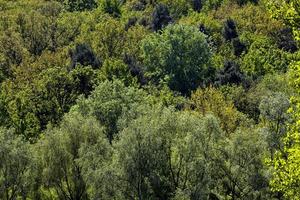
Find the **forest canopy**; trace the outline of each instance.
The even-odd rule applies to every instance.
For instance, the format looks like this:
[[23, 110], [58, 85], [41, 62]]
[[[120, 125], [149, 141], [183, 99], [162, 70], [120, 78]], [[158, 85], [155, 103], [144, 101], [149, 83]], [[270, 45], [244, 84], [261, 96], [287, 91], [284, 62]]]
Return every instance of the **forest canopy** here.
[[119, 200], [225, 200], [300, 199], [300, 42], [300, 2], [296, 0], [28, 0], [0, 0], [0, 199], [7, 200], [108, 200], [112, 199]]

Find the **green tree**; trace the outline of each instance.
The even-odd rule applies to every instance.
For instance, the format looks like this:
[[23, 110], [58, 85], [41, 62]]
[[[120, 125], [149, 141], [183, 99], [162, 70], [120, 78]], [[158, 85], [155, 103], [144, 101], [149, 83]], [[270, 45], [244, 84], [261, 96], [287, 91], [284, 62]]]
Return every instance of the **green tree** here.
[[259, 106], [261, 122], [263, 126], [263, 133], [267, 135], [265, 135], [269, 150], [271, 154], [271, 157], [273, 157], [275, 151], [279, 151], [283, 150], [282, 140], [285, 135], [287, 131], [287, 123], [291, 121], [291, 116], [287, 113], [290, 106], [289, 98], [282, 93], [273, 93], [273, 94], [265, 96], [262, 100]]
[[221, 197], [227, 199], [271, 199], [271, 194], [268, 187], [268, 183], [267, 168], [263, 164], [263, 160], [265, 156], [266, 148], [266, 144], [262, 135], [260, 135], [259, 131], [255, 130], [255, 126], [248, 129], [241, 129], [230, 135], [223, 147], [219, 150], [223, 151], [215, 162], [213, 167], [215, 179], [214, 185], [216, 193]]
[[0, 51], [0, 82], [12, 76], [13, 67], [20, 65], [22, 62], [27, 57], [28, 53], [23, 45], [21, 37], [17, 33], [13, 32], [3, 32], [0, 37], [0, 44], [2, 47]]
[[178, 91], [184, 94], [188, 94], [192, 90], [197, 88], [198, 86], [203, 85], [214, 75], [214, 70], [210, 67], [209, 63], [211, 55], [209, 47], [204, 34], [200, 32], [195, 28], [190, 26], [175, 25], [173, 26], [169, 26], [160, 33], [155, 33], [144, 39], [142, 46], [142, 56], [144, 64], [144, 69], [148, 77], [155, 83], [166, 81], [169, 86], [172, 90]]
[[265, 1], [265, 3], [268, 7], [272, 16], [273, 17], [278, 19], [283, 20], [293, 28], [296, 40], [300, 40], [300, 33], [299, 29], [300, 25], [300, 8], [299, 1], [295, 0], [280, 0], [278, 1]]
[[10, 200], [19, 198], [25, 199], [28, 197], [29, 189], [32, 180], [28, 177], [30, 169], [31, 159], [31, 155], [29, 143], [25, 142], [21, 137], [16, 136], [13, 130], [9, 129], [5, 129], [1, 127], [0, 130], [0, 155], [1, 159], [0, 166], [0, 198], [4, 200]]
[[289, 125], [289, 130], [284, 140], [284, 149], [281, 151], [277, 151], [274, 158], [271, 162], [274, 169], [273, 176], [271, 182], [271, 186], [273, 191], [282, 193], [285, 198], [290, 199], [300, 199], [300, 189], [299, 185], [300, 181], [300, 172], [299, 168], [300, 164], [300, 146], [299, 129], [300, 131], [299, 122], [299, 85], [299, 81], [300, 63], [298, 62], [293, 65], [290, 73], [291, 77], [291, 83], [296, 90], [296, 95], [291, 99], [292, 103], [290, 110], [294, 122]]
[[106, 80], [113, 81], [114, 79], [118, 79], [122, 81], [126, 86], [133, 85], [137, 82], [137, 78], [133, 77], [129, 68], [123, 61], [115, 59], [107, 59], [104, 63], [101, 69], [99, 74], [100, 78], [100, 80]]
[[[74, 104], [77, 97], [80, 94], [77, 86], [80, 84], [80, 81], [76, 82], [74, 77], [64, 69], [57, 67], [50, 68], [39, 73], [35, 74], [34, 70], [37, 70], [34, 65], [31, 65], [23, 71], [19, 71], [18, 77], [14, 80], [9, 80], [3, 84], [4, 98], [4, 102], [7, 106], [7, 110], [11, 122], [9, 125], [15, 128], [18, 134], [23, 134], [28, 139], [36, 139], [40, 133], [40, 131], [45, 129], [48, 123], [52, 123], [54, 124], [58, 123], [65, 112], [69, 111], [69, 108]], [[26, 75], [24, 73], [28, 73], [29, 71], [34, 73]], [[27, 79], [27, 75], [30, 75], [29, 79]]]
[[[20, 13], [17, 17], [16, 22], [19, 27], [19, 31], [22, 38], [24, 42], [24, 45], [30, 53], [34, 56], [40, 56], [45, 49], [55, 48], [56, 44], [55, 37], [55, 28], [56, 23], [55, 20], [56, 16], [47, 16], [37, 11], [32, 11], [28, 13]], [[58, 13], [54, 12], [54, 15], [58, 15], [59, 11], [57, 11]]]
[[[89, 22], [92, 24], [87, 23], [82, 25], [81, 30], [81, 34], [78, 38], [78, 43], [86, 43], [90, 45], [95, 52], [97, 56], [99, 56], [101, 60], [106, 60], [104, 59], [115, 57], [121, 59], [123, 58], [123, 48], [125, 47], [126, 37], [126, 33], [121, 22], [117, 19], [111, 17], [107, 15], [102, 15], [100, 16], [95, 16], [96, 23], [93, 21]], [[101, 17], [101, 20], [97, 19], [97, 17]]]
[[[299, 86], [299, 79], [300, 65], [299, 61], [290, 66], [290, 81], [292, 85], [296, 92], [291, 99], [292, 104], [290, 110], [289, 110], [292, 114], [293, 122], [289, 126], [289, 130], [286, 137], [284, 139], [284, 150], [276, 153], [275, 157], [271, 163], [274, 169], [273, 176], [271, 182], [271, 186], [272, 190], [281, 193], [285, 198], [290, 199], [300, 199], [300, 178], [299, 180], [300, 174], [300, 146], [299, 129], [300, 131], [299, 122], [299, 107], [300, 103], [299, 98], [300, 91]], [[280, 1], [272, 2], [267, 2], [272, 12], [273, 16], [284, 20], [293, 27], [294, 33], [299, 42], [300, 31], [299, 33], [300, 21], [299, 15], [300, 11], [300, 3], [296, 0], [287, 1], [285, 0]]]
[[142, 107], [148, 112], [130, 123], [128, 127], [121, 132], [119, 141], [116, 141], [116, 161], [121, 183], [121, 187], [126, 199], [130, 199], [134, 198], [141, 199], [171, 199], [178, 190], [188, 191], [191, 198], [194, 194], [196, 199], [203, 198], [209, 195], [209, 190], [211, 162], [214, 156], [215, 148], [218, 142], [222, 137], [216, 120], [212, 117], [208, 117], [200, 118], [195, 114], [188, 112], [177, 112], [172, 109], [166, 108], [159, 106]]
[[247, 54], [243, 57], [241, 67], [242, 71], [246, 72], [247, 74], [256, 78], [264, 75], [269, 73], [280, 72], [286, 72], [291, 61], [291, 56], [287, 53], [282, 50], [277, 48], [269, 39], [265, 38], [257, 38], [251, 45], [249, 49]]
[[122, 81], [118, 80], [110, 81], [106, 80], [98, 85], [92, 93], [87, 99], [81, 98], [77, 101], [77, 105], [72, 110], [77, 110], [85, 116], [89, 115], [93, 116], [104, 126], [105, 130], [104, 130], [108, 138], [111, 143], [116, 133], [118, 133], [119, 129], [118, 124], [118, 120], [124, 115], [136, 106], [145, 101], [146, 97], [146, 92], [140, 89], [133, 87], [126, 87]]
[[212, 114], [217, 117], [220, 121], [220, 125], [223, 131], [225, 131], [228, 135], [234, 132], [238, 128], [243, 126], [245, 127], [249, 125], [249, 121], [246, 116], [245, 116], [236, 109], [232, 101], [226, 100], [222, 92], [212, 87], [209, 87], [204, 89], [199, 89], [194, 92], [191, 97], [190, 104], [190, 108], [203, 115]]
[[[69, 199], [80, 200], [89, 199], [88, 192], [91, 186], [86, 184], [85, 179], [89, 173], [88, 171], [84, 171], [93, 166], [86, 166], [85, 161], [90, 163], [95, 162], [109, 158], [109, 151], [110, 147], [103, 131], [103, 129], [95, 119], [90, 117], [84, 117], [78, 113], [74, 112], [65, 116], [60, 126], [56, 128], [49, 128], [44, 137], [40, 140], [36, 146], [36, 159], [42, 168], [42, 173], [39, 177], [42, 179], [43, 187], [50, 191], [55, 191], [54, 198], [69, 200]], [[96, 150], [97, 156], [97, 160], [89, 160], [90, 158], [88, 153], [91, 149]], [[100, 165], [97, 166], [99, 170]]]

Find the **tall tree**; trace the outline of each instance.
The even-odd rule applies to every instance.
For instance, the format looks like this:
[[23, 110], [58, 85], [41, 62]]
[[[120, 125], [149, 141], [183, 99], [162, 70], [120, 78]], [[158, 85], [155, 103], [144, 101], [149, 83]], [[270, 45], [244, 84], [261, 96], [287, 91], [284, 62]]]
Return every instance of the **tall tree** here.
[[260, 112], [260, 116], [263, 127], [264, 125], [263, 131], [265, 135], [269, 150], [271, 154], [271, 157], [273, 157], [275, 151], [282, 151], [283, 147], [282, 138], [286, 135], [287, 129], [287, 123], [292, 121], [288, 113], [288, 109], [290, 106], [289, 98], [285, 94], [281, 93], [272, 93], [274, 94], [267, 95], [263, 98], [259, 106]]
[[194, 195], [198, 198], [204, 198], [209, 195], [210, 173], [211, 168], [210, 165], [215, 155], [215, 148], [222, 137], [216, 120], [212, 117], [199, 118], [195, 113], [183, 112], [176, 112], [172, 109], [164, 108], [158, 105], [154, 107], [143, 107], [148, 110], [145, 115], [141, 116], [129, 124], [128, 128], [124, 129], [120, 134], [120, 140], [116, 142], [116, 148], [117, 152], [116, 157], [119, 171], [117, 171], [120, 177], [121, 187], [126, 199], [170, 199], [175, 196], [177, 190], [188, 191], [190, 198]]
[[84, 156], [86, 151], [90, 148], [94, 149], [98, 147], [101, 148], [97, 155], [99, 159], [106, 159], [109, 151], [109, 144], [103, 132], [103, 129], [95, 119], [91, 117], [84, 117], [78, 113], [74, 112], [66, 115], [60, 126], [56, 128], [50, 128], [47, 132], [43, 139], [42, 138], [36, 146], [36, 151], [37, 161], [42, 168], [42, 173], [40, 177], [42, 180], [43, 185], [42, 186], [50, 191], [54, 189], [56, 198], [66, 200], [85, 200], [89, 199], [88, 192], [89, 187], [86, 183], [82, 173], [88, 173], [83, 171], [83, 163], [79, 162], [80, 159], [90, 159]]
[[29, 195], [29, 188], [32, 183], [30, 182], [31, 180], [28, 175], [30, 168], [31, 159], [31, 155], [29, 143], [23, 141], [21, 137], [15, 135], [14, 131], [5, 129], [1, 127], [0, 130], [0, 155], [1, 159], [0, 166], [0, 198], [4, 200], [12, 200], [21, 197], [25, 200]]
[[204, 34], [200, 32], [195, 28], [190, 26], [177, 25], [171, 26], [171, 25], [164, 29], [161, 34], [155, 33], [144, 39], [142, 46], [142, 55], [144, 63], [144, 69], [148, 77], [155, 83], [163, 82], [165, 81], [171, 89], [186, 94], [209, 81], [214, 75], [214, 68], [211, 67], [209, 63], [211, 55], [210, 49]]
[[103, 126], [106, 134], [110, 142], [112, 141], [119, 130], [118, 123], [119, 119], [133, 108], [138, 105], [146, 99], [146, 94], [143, 90], [133, 87], [126, 87], [123, 82], [119, 80], [115, 80], [111, 81], [106, 80], [98, 85], [90, 96], [86, 99], [82, 98], [78, 100], [77, 105], [73, 109], [77, 110], [85, 116], [88, 115], [94, 116]]

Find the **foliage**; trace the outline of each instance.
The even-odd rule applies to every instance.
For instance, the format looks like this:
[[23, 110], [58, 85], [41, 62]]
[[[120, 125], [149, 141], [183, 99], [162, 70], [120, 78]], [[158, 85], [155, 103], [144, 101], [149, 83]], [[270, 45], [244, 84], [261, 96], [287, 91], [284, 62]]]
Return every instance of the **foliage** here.
[[214, 75], [213, 73], [214, 69], [209, 66], [209, 62], [211, 53], [204, 34], [203, 34], [193, 27], [189, 26], [176, 25], [174, 26], [169, 26], [160, 34], [153, 34], [145, 39], [142, 45], [144, 67], [145, 67], [146, 74], [155, 84], [165, 80], [166, 82], [172, 90], [178, 91], [183, 94], [187, 94], [192, 90], [197, 88], [198, 86], [203, 85]]
[[232, 19], [228, 19], [228, 21], [227, 19], [224, 25], [223, 34], [223, 35], [226, 40], [231, 40], [238, 37], [238, 33], [237, 32], [235, 23]]
[[[220, 140], [217, 124], [213, 118], [209, 117], [201, 119], [190, 113], [185, 113], [175, 112], [169, 109], [163, 109], [158, 107], [151, 110], [148, 114], [137, 119], [126, 129], [121, 133], [120, 138], [116, 145], [117, 151], [117, 161], [121, 169], [120, 174], [123, 186], [127, 186], [125, 192], [133, 198], [157, 198], [170, 199], [178, 189], [190, 191], [191, 195], [204, 196], [208, 195], [209, 191], [207, 187], [209, 180], [210, 165], [208, 157], [213, 155], [213, 149], [214, 141]], [[202, 185], [201, 189], [198, 187]]]
[[299, 199], [299, 77], [299, 19], [300, 3], [296, 0], [127, 0], [0, 0], [0, 199], [11, 200], [47, 200], [60, 199], [64, 200], [135, 199], [193, 200], [204, 199], [216, 200], [223, 199]]
[[[105, 18], [101, 20], [101, 22], [93, 25], [93, 27], [82, 27], [82, 33], [78, 40], [79, 43], [86, 42], [90, 45], [95, 52], [97, 57], [98, 57], [102, 60], [113, 57], [119, 57], [122, 55], [122, 51], [125, 43], [125, 31], [123, 28], [121, 22], [116, 19], [106, 16], [100, 16]], [[91, 29], [93, 30], [91, 33]]]
[[67, 10], [72, 12], [75, 11], [80, 11], [89, 10], [93, 9], [97, 7], [97, 1], [95, 0], [59, 0], [57, 1], [61, 1], [64, 5], [66, 9]]
[[268, 73], [281, 72], [285, 72], [287, 71], [290, 58], [289, 54], [277, 48], [271, 42], [265, 39], [259, 39], [254, 42], [253, 42], [249, 48], [248, 53], [243, 57], [242, 66], [241, 66], [243, 71], [252, 76], [257, 77], [264, 75]]
[[224, 198], [235, 199], [272, 199], [272, 195], [269, 190], [268, 185], [268, 179], [267, 170], [264, 166], [262, 161], [265, 156], [266, 145], [263, 139], [259, 133], [251, 127], [251, 128], [244, 130], [239, 130], [230, 136], [230, 140], [226, 144], [224, 152], [219, 162], [216, 161], [215, 172], [219, 179], [216, 184], [220, 192], [219, 192]]
[[268, 146], [272, 157], [275, 151], [282, 151], [283, 149], [282, 139], [285, 135], [287, 131], [287, 123], [290, 122], [290, 115], [286, 112], [290, 106], [289, 99], [282, 93], [274, 93], [263, 98], [259, 106], [262, 123], [264, 126], [264, 132], [266, 135], [266, 141], [268, 142]]
[[[83, 117], [78, 113], [71, 113], [64, 118], [60, 126], [56, 128], [49, 129], [44, 138], [40, 140], [37, 146], [37, 162], [42, 166], [42, 173], [40, 177], [43, 183], [43, 187], [48, 189], [55, 188], [57, 198], [66, 200], [71, 198], [82, 199], [88, 199], [87, 191], [89, 190], [89, 186], [85, 183], [85, 178], [89, 172], [82, 169], [87, 169], [86, 164], [92, 162], [98, 163], [102, 160], [108, 159], [110, 155], [110, 149], [108, 141], [106, 139], [102, 128], [96, 120], [92, 118]], [[93, 149], [97, 149], [99, 154], [97, 154], [98, 160], [90, 160], [89, 153]], [[99, 170], [100, 165], [97, 166]]]
[[277, 151], [275, 157], [271, 162], [274, 168], [273, 179], [272, 177], [271, 185], [273, 190], [277, 191], [282, 193], [284, 197], [292, 199], [297, 199], [300, 197], [298, 184], [300, 180], [299, 177], [299, 148], [300, 150], [299, 143], [299, 124], [298, 120], [299, 114], [299, 97], [298, 99], [299, 91], [299, 87], [298, 83], [299, 77], [298, 78], [299, 66], [299, 62], [293, 66], [291, 74], [292, 78], [290, 83], [295, 87], [296, 91], [296, 95], [298, 95], [291, 99], [293, 104], [290, 111], [292, 115], [294, 122], [290, 125], [289, 130], [286, 136], [283, 141], [284, 141], [284, 149], [281, 151]]
[[152, 28], [154, 31], [158, 31], [160, 30], [169, 24], [172, 20], [169, 14], [169, 11], [167, 6], [163, 4], [158, 4], [155, 8], [155, 9], [152, 15]]
[[[55, 124], [59, 122], [64, 113], [67, 112], [74, 103], [79, 94], [88, 94], [92, 87], [93, 75], [93, 71], [85, 69], [78, 69], [74, 70], [70, 73], [65, 69], [57, 67], [50, 68], [41, 72], [39, 70], [35, 65], [28, 68], [19, 69], [16, 73], [16, 79], [7, 81], [3, 85], [3, 91], [5, 91], [5, 95], [3, 97], [4, 102], [7, 106], [7, 111], [9, 115], [11, 125], [15, 128], [17, 133], [22, 134], [28, 139], [36, 139], [41, 131], [45, 129], [47, 124], [51, 123]], [[27, 77], [25, 76], [30, 76], [31, 78]]]
[[101, 80], [107, 80], [112, 81], [115, 79], [121, 80], [126, 86], [133, 85], [138, 81], [133, 77], [131, 72], [129, 68], [123, 61], [119, 60], [113, 60], [107, 59], [104, 63], [102, 67], [99, 75]]
[[233, 133], [238, 127], [242, 127], [241, 123], [245, 123], [247, 121], [242, 114], [238, 112], [231, 101], [227, 101], [221, 92], [211, 87], [204, 89], [199, 89], [192, 94], [191, 99], [191, 108], [196, 111], [203, 115], [210, 114], [210, 113], [217, 117], [220, 121], [220, 128], [228, 134]]
[[32, 181], [29, 176], [30, 166], [31, 161], [29, 145], [27, 142], [24, 142], [21, 137], [14, 135], [13, 130], [1, 128], [0, 131], [0, 154], [1, 158], [0, 169], [0, 198], [4, 200], [16, 199], [18, 196], [22, 197], [26, 199]]
[[293, 28], [295, 36], [296, 36], [296, 40], [299, 40], [299, 33], [300, 19], [299, 15], [300, 11], [300, 6], [298, 1], [296, 0], [286, 1], [288, 0], [279, 0], [281, 1], [272, 2], [274, 1], [266, 2], [265, 2], [273, 16], [275, 18], [283, 19], [287, 23]]
[[112, 81], [105, 81], [100, 84], [95, 89], [91, 95], [86, 99], [80, 99], [77, 104], [73, 109], [77, 110], [85, 116], [93, 115], [104, 127], [104, 130], [111, 143], [118, 130], [118, 119], [132, 108], [143, 101], [145, 97], [145, 92], [134, 87], [125, 87], [124, 83], [119, 80]]
[[120, 0], [102, 0], [104, 1], [99, 1], [101, 2], [100, 6], [103, 11], [114, 17], [120, 17], [121, 15], [121, 9], [122, 1]]
[[76, 44], [75, 50], [70, 51], [71, 61], [71, 68], [74, 68], [78, 62], [81, 65], [85, 66], [89, 66], [89, 65], [95, 68], [99, 67], [100, 63], [100, 62], [96, 57], [94, 53], [90, 47], [88, 45], [84, 44], [78, 44], [77, 46]]
[[[274, 168], [273, 176], [271, 182], [271, 186], [272, 190], [281, 193], [285, 198], [292, 199], [300, 199], [299, 188], [299, 168], [300, 164], [299, 151], [300, 148], [299, 143], [299, 121], [298, 123], [299, 115], [299, 78], [298, 76], [300, 63], [296, 61], [291, 67], [290, 75], [291, 77], [291, 84], [295, 90], [296, 94], [294, 96], [291, 100], [292, 104], [290, 111], [294, 120], [289, 127], [289, 130], [286, 137], [284, 139], [284, 150], [276, 152], [275, 158], [270, 162]], [[298, 1], [280, 1], [278, 2], [270, 2], [269, 6], [273, 12], [273, 16], [282, 18], [292, 26], [297, 40], [299, 40], [299, 9], [300, 7]]]

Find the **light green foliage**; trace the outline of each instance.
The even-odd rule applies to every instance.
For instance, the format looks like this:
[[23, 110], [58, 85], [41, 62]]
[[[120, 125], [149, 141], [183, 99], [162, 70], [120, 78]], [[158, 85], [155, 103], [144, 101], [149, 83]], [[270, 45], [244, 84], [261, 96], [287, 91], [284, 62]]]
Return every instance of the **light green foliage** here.
[[[299, 199], [300, 171], [299, 107], [300, 70], [299, 63], [289, 66], [293, 62], [299, 60], [299, 48], [292, 37], [290, 26], [299, 40], [299, 4], [297, 0], [79, 0], [0, 0], [0, 127], [0, 164], [0, 199], [11, 200], [97, 200], [101, 199], [178, 200], [231, 200]], [[232, 19], [233, 28], [228, 28], [228, 19]], [[226, 26], [229, 34], [222, 34]], [[157, 32], [152, 31], [166, 24]], [[233, 41], [225, 40], [232, 37]]]
[[210, 54], [211, 56], [210, 50], [205, 35], [200, 32], [195, 28], [190, 26], [177, 25], [171, 26], [170, 24], [160, 35], [159, 33], [153, 34], [146, 38], [142, 44], [143, 60], [145, 67], [146, 75], [152, 79], [155, 83], [166, 81], [169, 87], [173, 90], [178, 91], [184, 94], [188, 94], [192, 90], [203, 84], [213, 76], [213, 70], [209, 66]]
[[299, 30], [300, 22], [300, 5], [298, 1], [296, 0], [289, 0], [291, 1], [285, 0], [279, 0], [277, 1], [264, 1], [265, 3], [268, 7], [273, 17], [279, 19], [283, 20], [282, 19], [292, 27], [294, 31], [296, 39], [299, 40], [300, 40], [300, 34]]
[[108, 58], [114, 57], [121, 58], [123, 50], [125, 43], [125, 31], [120, 21], [111, 17], [105, 15], [101, 15], [100, 23], [91, 22], [91, 26], [87, 26], [90, 24], [84, 24], [81, 28], [82, 35], [77, 39], [80, 44], [86, 42], [91, 45], [92, 48], [100, 58], [104, 60]]
[[216, 121], [213, 117], [208, 117], [202, 119], [191, 113], [185, 112], [176, 112], [171, 109], [167, 109], [159, 107], [149, 107], [152, 111], [148, 110], [147, 114], [138, 118], [120, 133], [120, 140], [116, 142], [117, 157], [117, 163], [120, 169], [121, 182], [125, 190], [125, 194], [127, 193], [134, 198], [145, 199], [157, 198], [168, 199], [173, 196], [176, 190], [180, 189], [187, 192], [190, 195], [196, 195], [203, 198], [209, 194], [208, 186], [210, 177], [210, 158], [213, 159], [214, 148], [217, 143], [222, 137]]
[[273, 191], [277, 192], [282, 192], [285, 198], [295, 200], [299, 199], [300, 194], [299, 193], [299, 182], [300, 170], [299, 172], [300, 159], [299, 142], [297, 142], [297, 145], [293, 145], [293, 147], [291, 147], [285, 150], [283, 154], [278, 153], [277, 155], [278, 157], [274, 159], [273, 164], [274, 168], [276, 171], [273, 175], [273, 180], [272, 178], [271, 184]]
[[142, 90], [138, 89], [134, 87], [126, 87], [122, 81], [116, 80], [112, 82], [106, 80], [100, 84], [96, 87], [94, 92], [86, 99], [80, 99], [77, 104], [73, 109], [77, 110], [85, 116], [90, 115], [94, 116], [105, 128], [105, 133], [111, 142], [114, 136], [118, 131], [117, 123], [119, 118], [131, 109], [136, 106], [143, 102], [146, 97], [146, 93]]
[[13, 130], [4, 129], [2, 126], [0, 129], [0, 155], [1, 159], [0, 166], [0, 198], [4, 200], [8, 200], [15, 199], [18, 197], [22, 197], [26, 199], [28, 196], [28, 189], [32, 183], [30, 182], [31, 180], [28, 175], [30, 167], [31, 160], [30, 153], [30, 147], [28, 143], [23, 141], [21, 137], [16, 136]]
[[291, 58], [289, 58], [289, 54], [277, 48], [272, 42], [265, 39], [261, 39], [257, 38], [251, 45], [247, 53], [243, 58], [241, 67], [243, 71], [249, 75], [256, 77], [258, 77], [269, 73], [280, 72], [286, 72], [289, 64], [291, 62]]
[[273, 94], [265, 96], [262, 100], [259, 106], [260, 113], [260, 117], [262, 122], [263, 128], [263, 134], [267, 134], [265, 136], [268, 143], [270, 152], [272, 157], [276, 150], [283, 150], [282, 140], [285, 135], [287, 131], [287, 123], [290, 122], [291, 117], [287, 112], [288, 108], [290, 107], [290, 103], [288, 98], [285, 94], [281, 93], [273, 93]]
[[263, 166], [263, 162], [266, 146], [262, 136], [252, 127], [245, 130], [240, 130], [231, 135], [224, 148], [225, 148], [224, 152], [219, 160], [214, 167], [216, 175], [219, 178], [215, 184], [218, 189], [221, 196], [226, 199], [271, 199], [271, 194], [268, 188], [268, 178], [267, 169]]
[[100, 76], [100, 80], [106, 80], [113, 81], [114, 79], [118, 79], [122, 81], [126, 86], [133, 85], [137, 82], [137, 79], [131, 75], [130, 69], [129, 68], [123, 61], [119, 60], [109, 59], [111, 60], [106, 59], [101, 69], [99, 76]]
[[[107, 160], [110, 156], [110, 147], [102, 128], [96, 120], [90, 117], [84, 117], [77, 112], [66, 115], [58, 128], [51, 128], [47, 131], [45, 136], [41, 139], [37, 145], [37, 162], [42, 166], [42, 173], [40, 176], [44, 187], [50, 191], [54, 189], [56, 197], [60, 199], [88, 199], [88, 195], [87, 192], [91, 186], [86, 184], [85, 180], [89, 179], [90, 171], [88, 171], [88, 166], [96, 165], [100, 171], [100, 166], [104, 165], [103, 160]], [[90, 151], [97, 154], [97, 160], [95, 156], [91, 161], [91, 159]], [[91, 171], [94, 168], [90, 168]]]
[[300, 199], [299, 186], [300, 181], [299, 177], [300, 171], [299, 172], [300, 161], [299, 152], [300, 148], [299, 131], [299, 77], [300, 63], [298, 62], [293, 65], [290, 73], [291, 77], [291, 82], [292, 86], [296, 89], [296, 93], [292, 99], [292, 106], [290, 110], [294, 121], [289, 127], [289, 131], [284, 139], [284, 148], [282, 151], [278, 151], [275, 155], [275, 158], [271, 162], [274, 168], [273, 178], [271, 181], [272, 190], [283, 193], [284, 197], [288, 199]]
[[[281, 193], [287, 199], [295, 199], [295, 200], [300, 198], [300, 190], [299, 186], [300, 180], [299, 178], [300, 172], [299, 168], [300, 164], [300, 160], [299, 125], [299, 75], [300, 63], [296, 62], [290, 67], [291, 69], [289, 73], [291, 85], [295, 89], [295, 93], [291, 100], [292, 105], [289, 111], [292, 115], [293, 121], [290, 125], [287, 135], [284, 139], [284, 147], [282, 151], [277, 151], [274, 158], [270, 162], [273, 168], [273, 176], [270, 184], [273, 191]], [[300, 6], [298, 1], [287, 1], [283, 0], [281, 1], [274, 1], [266, 2], [272, 12], [273, 16], [283, 19], [293, 27], [296, 38], [299, 40], [299, 12]]]

